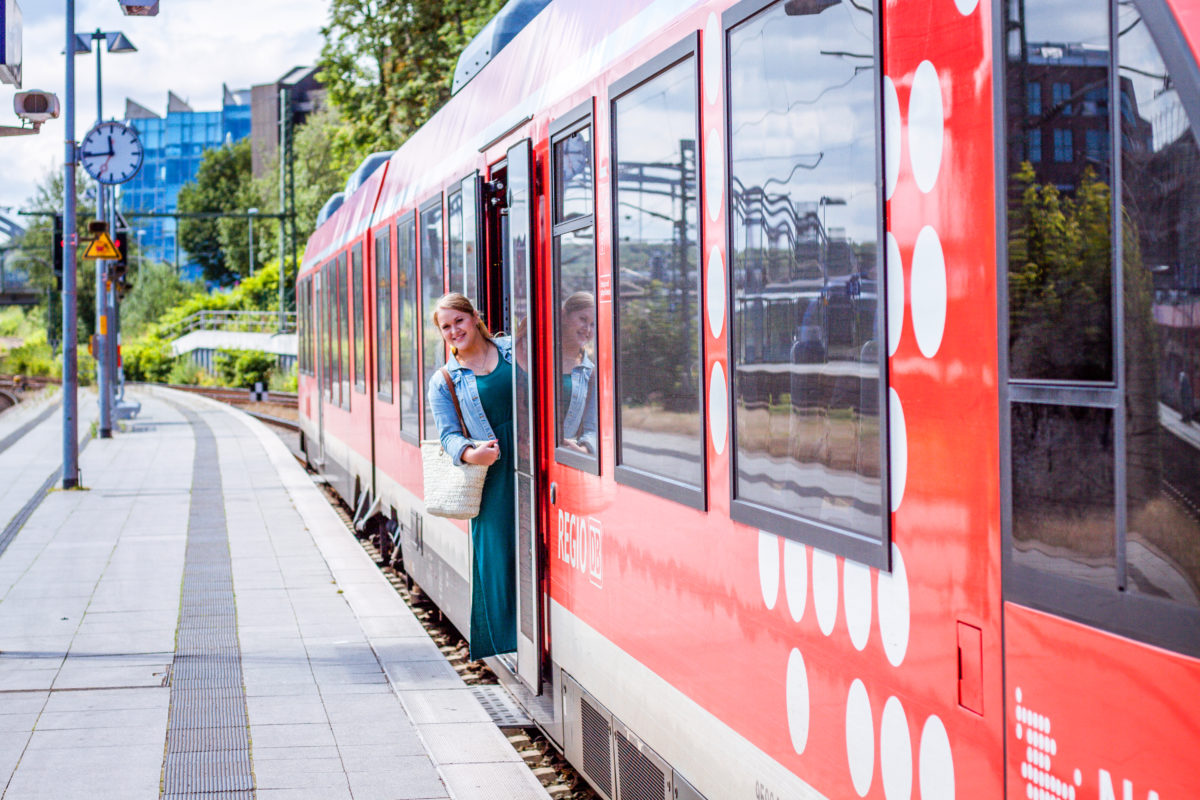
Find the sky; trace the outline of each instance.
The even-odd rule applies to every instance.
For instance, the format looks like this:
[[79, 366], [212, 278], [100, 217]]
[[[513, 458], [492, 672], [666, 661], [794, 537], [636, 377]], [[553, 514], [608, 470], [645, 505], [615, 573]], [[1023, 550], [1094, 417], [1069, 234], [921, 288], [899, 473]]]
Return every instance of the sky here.
[[[163, 116], [171, 90], [198, 111], [220, 110], [223, 82], [234, 90], [276, 81], [294, 66], [315, 64], [321, 48], [320, 28], [327, 22], [328, 0], [161, 0], [157, 17], [123, 16], [117, 0], [75, 0], [75, 33], [122, 31], [138, 49], [137, 53], [111, 54], [105, 50], [101, 57], [104, 119], [123, 117], [127, 96]], [[16, 214], [51, 172], [62, 170], [66, 131], [64, 116], [45, 123], [37, 136], [0, 137], [0, 213]], [[38, 89], [54, 92], [65, 106], [65, 0], [17, 0], [23, 16], [23, 90]], [[96, 121], [96, 57], [94, 52], [75, 56], [76, 103], [75, 140], [79, 142]], [[18, 88], [0, 83], [0, 126], [19, 126], [11, 102]]]

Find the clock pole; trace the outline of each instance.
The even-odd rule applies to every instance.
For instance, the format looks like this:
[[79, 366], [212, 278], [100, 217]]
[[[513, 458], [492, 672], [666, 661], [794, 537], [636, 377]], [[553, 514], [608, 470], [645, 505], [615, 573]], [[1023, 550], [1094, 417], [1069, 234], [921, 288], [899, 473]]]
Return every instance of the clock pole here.
[[76, 173], [75, 112], [74, 29], [75, 13], [74, 0], [66, 0], [66, 84], [64, 182], [64, 237], [60, 245], [63, 249], [63, 302], [62, 306], [63, 350], [62, 402], [63, 420], [62, 449], [62, 489], [70, 489], [78, 487], [77, 349], [76, 298]]
[[[99, 437], [104, 440], [112, 437], [112, 407], [114, 366], [110, 355], [109, 338], [114, 335], [107, 288], [108, 263], [104, 259], [95, 262], [97, 335], [95, 352], [98, 380], [99, 402]], [[102, 104], [101, 51], [102, 32], [98, 29], [92, 36], [96, 52], [96, 86], [97, 126], [103, 122]], [[97, 219], [105, 223], [109, 223], [108, 187], [97, 179]], [[115, 234], [115, 230], [110, 224], [107, 229]]]

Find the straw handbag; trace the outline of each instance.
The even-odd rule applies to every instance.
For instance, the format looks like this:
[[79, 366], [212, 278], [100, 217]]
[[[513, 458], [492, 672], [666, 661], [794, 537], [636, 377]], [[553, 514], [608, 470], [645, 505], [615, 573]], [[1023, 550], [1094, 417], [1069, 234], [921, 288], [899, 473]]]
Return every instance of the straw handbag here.
[[[443, 449], [440, 440], [421, 440], [421, 453], [424, 477], [424, 496], [427, 513], [437, 516], [459, 519], [471, 519], [479, 515], [483, 487], [489, 466], [465, 463], [458, 465], [454, 464], [452, 456]], [[447, 384], [463, 434], [468, 435], [452, 379], [444, 366], [440, 371]]]

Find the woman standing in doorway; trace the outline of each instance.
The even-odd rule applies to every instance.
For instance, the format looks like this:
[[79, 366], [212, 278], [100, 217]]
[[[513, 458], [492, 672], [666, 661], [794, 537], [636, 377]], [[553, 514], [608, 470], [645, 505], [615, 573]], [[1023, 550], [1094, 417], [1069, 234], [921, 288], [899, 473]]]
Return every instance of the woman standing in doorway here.
[[478, 516], [470, 521], [472, 552], [472, 591], [469, 642], [471, 660], [516, 650], [515, 605], [515, 534], [512, 340], [505, 336], [493, 336], [468, 298], [456, 291], [443, 296], [434, 307], [432, 320], [452, 353], [445, 366], [451, 377], [467, 430], [463, 432], [441, 369], [432, 377], [428, 388], [431, 408], [442, 446], [457, 464], [465, 463], [489, 465]]

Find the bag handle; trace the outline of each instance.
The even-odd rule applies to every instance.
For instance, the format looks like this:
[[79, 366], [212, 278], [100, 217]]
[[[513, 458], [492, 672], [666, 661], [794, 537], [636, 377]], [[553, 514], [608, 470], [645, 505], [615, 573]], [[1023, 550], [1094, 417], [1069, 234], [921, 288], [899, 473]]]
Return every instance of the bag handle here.
[[448, 388], [460, 426], [461, 434], [465, 437], [469, 436], [463, 417], [452, 379], [447, 369], [443, 366], [440, 370]]

